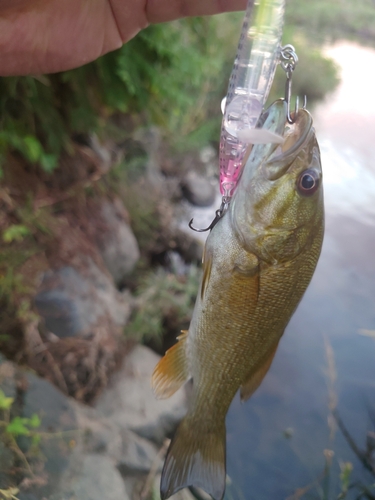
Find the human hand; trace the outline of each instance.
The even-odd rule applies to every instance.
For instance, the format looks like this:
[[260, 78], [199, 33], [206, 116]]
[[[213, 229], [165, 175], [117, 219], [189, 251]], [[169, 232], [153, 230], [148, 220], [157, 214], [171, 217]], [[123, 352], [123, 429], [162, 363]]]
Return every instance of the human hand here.
[[247, 0], [0, 0], [0, 76], [52, 73], [77, 67], [87, 63], [110, 51], [117, 49], [150, 24], [168, 21], [182, 17], [191, 16], [210, 15], [228, 11], [242, 10], [246, 8]]

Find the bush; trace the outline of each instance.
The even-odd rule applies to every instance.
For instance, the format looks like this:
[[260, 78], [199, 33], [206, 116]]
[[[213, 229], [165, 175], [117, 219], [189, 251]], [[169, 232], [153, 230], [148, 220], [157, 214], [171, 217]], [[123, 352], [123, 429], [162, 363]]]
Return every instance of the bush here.
[[[162, 126], [166, 132], [176, 137], [187, 134], [195, 129], [206, 117], [208, 97], [219, 87], [217, 80], [224, 64], [223, 49], [228, 43], [217, 35], [222, 32], [223, 18], [193, 18], [149, 27], [121, 48], [100, 58], [95, 62], [71, 71], [39, 77], [10, 77], [0, 79], [0, 112], [1, 120], [0, 143], [0, 161], [5, 161], [8, 150], [15, 150], [31, 163], [38, 163], [45, 171], [51, 171], [57, 165], [59, 156], [63, 149], [69, 150], [69, 144], [72, 134], [92, 132], [102, 128], [114, 112], [141, 113], [148, 121]], [[213, 43], [216, 37], [221, 43]], [[223, 74], [224, 81], [228, 78]]]

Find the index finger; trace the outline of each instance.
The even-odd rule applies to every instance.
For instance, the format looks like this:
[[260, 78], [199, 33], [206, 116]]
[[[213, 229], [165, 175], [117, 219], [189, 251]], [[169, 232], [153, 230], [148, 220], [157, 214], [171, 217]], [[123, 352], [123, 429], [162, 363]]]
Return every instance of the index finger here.
[[[170, 21], [183, 17], [211, 15], [232, 11], [246, 10], [247, 0], [146, 0], [133, 0], [133, 4], [132, 8], [133, 12], [137, 10], [141, 15], [142, 20], [138, 22], [138, 25], [152, 24]], [[130, 38], [129, 33], [133, 31], [131, 25], [135, 21], [129, 14], [129, 2], [122, 0], [111, 0], [112, 8], [122, 40], [125, 42]], [[134, 8], [136, 3], [139, 8]]]

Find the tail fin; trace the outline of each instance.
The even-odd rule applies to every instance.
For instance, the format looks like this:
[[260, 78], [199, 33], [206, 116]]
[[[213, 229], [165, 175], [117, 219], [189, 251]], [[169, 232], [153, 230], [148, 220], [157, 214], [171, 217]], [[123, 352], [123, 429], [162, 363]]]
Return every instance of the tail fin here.
[[169, 448], [162, 473], [160, 491], [162, 500], [165, 500], [178, 491], [183, 488], [191, 486], [202, 488], [216, 500], [220, 500], [224, 497], [226, 474], [226, 451], [226, 433], [224, 420], [220, 425], [206, 425], [201, 429], [200, 422], [196, 422], [193, 417], [187, 416], [180, 424]]

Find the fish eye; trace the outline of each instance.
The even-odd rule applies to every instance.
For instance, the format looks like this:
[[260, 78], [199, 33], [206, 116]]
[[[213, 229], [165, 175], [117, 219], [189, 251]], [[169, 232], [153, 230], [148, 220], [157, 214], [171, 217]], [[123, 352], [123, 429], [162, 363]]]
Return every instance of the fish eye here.
[[299, 177], [297, 181], [297, 187], [300, 194], [307, 196], [309, 196], [315, 193], [319, 187], [320, 183], [320, 176], [314, 169], [309, 169], [302, 172]]

